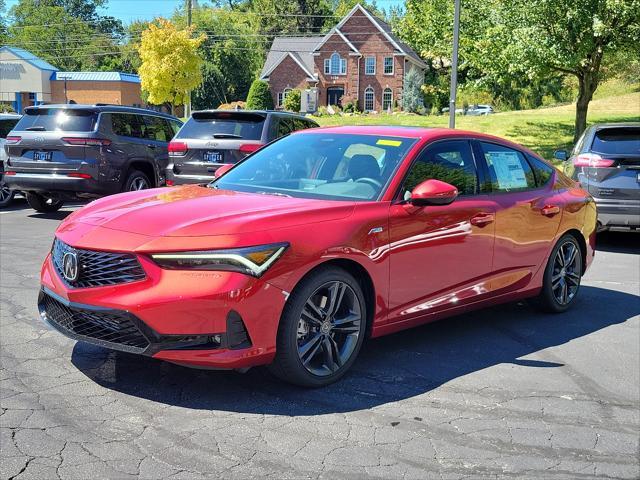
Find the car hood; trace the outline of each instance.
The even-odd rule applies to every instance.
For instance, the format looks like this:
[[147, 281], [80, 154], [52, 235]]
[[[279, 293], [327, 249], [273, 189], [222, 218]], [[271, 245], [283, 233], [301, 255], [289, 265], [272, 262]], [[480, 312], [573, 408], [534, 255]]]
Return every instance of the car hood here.
[[195, 185], [165, 188], [114, 195], [91, 203], [68, 217], [60, 229], [67, 230], [74, 224], [81, 224], [154, 237], [196, 237], [216, 235], [242, 234], [336, 220], [347, 217], [353, 212], [354, 202], [331, 201], [274, 196], [212, 189]]

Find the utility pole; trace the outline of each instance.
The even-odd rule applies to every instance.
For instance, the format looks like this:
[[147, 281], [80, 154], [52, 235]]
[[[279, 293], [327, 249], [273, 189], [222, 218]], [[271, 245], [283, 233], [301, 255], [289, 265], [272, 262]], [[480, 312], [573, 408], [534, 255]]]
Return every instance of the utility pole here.
[[[189, 118], [191, 115], [191, 93], [190, 91], [185, 95], [187, 96], [186, 101], [184, 105], [184, 114], [185, 118]], [[192, 11], [193, 5], [192, 0], [186, 0], [187, 20], [187, 25], [189, 29], [192, 24]]]
[[454, 0], [455, 4], [454, 11], [454, 21], [453, 44], [451, 71], [450, 103], [449, 112], [449, 128], [455, 128], [456, 103], [457, 85], [458, 54], [459, 40], [459, 31], [461, 0]]

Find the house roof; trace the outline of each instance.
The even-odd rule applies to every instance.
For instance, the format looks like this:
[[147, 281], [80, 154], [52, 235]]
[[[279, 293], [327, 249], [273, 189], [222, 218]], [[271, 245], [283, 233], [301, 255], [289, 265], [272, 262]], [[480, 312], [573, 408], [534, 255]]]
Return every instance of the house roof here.
[[272, 44], [260, 76], [262, 79], [267, 78], [272, 71], [287, 57], [293, 58], [305, 72], [309, 78], [315, 80], [314, 73], [314, 60], [311, 53], [322, 37], [275, 37]]
[[140, 83], [140, 77], [135, 74], [116, 72], [68, 72], [56, 71], [51, 75], [51, 80], [83, 81], [105, 81], [137, 83]]
[[0, 52], [5, 51], [10, 52], [18, 58], [27, 62], [33, 66], [41, 70], [52, 71], [57, 71], [58, 69], [49, 63], [43, 60], [36, 56], [32, 53], [28, 51], [18, 47], [5, 45], [5, 46], [0, 47]]

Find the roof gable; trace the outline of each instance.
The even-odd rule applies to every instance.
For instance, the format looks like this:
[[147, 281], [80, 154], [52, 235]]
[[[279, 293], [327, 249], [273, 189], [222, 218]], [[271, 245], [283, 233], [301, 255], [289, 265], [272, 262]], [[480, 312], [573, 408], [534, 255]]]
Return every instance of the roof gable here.
[[272, 71], [286, 58], [292, 58], [311, 80], [315, 80], [314, 71], [314, 61], [311, 52], [315, 46], [322, 37], [275, 37], [260, 75], [261, 80], [267, 78]]
[[5, 45], [5, 46], [0, 47], [0, 51], [6, 51], [12, 54], [18, 58], [18, 59], [23, 60], [35, 67], [41, 70], [52, 71], [57, 71], [58, 69], [49, 63], [41, 59], [30, 52], [19, 47], [9, 46]]

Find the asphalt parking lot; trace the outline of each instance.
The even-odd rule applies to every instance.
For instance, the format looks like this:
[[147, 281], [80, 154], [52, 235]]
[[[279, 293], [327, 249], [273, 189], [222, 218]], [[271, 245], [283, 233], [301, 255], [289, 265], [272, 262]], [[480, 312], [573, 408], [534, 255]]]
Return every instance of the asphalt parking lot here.
[[194, 370], [75, 342], [47, 329], [38, 319], [36, 303], [40, 265], [50, 247], [55, 226], [72, 208], [49, 215], [36, 214], [20, 199], [13, 208], [0, 212], [0, 388], [0, 478], [20, 479], [93, 478], [272, 478], [383, 479], [466, 478], [639, 478], [640, 377], [640, 233], [609, 233], [601, 236], [595, 262], [583, 281], [577, 305], [567, 314], [549, 316], [538, 314], [523, 304], [505, 305], [451, 319], [368, 342], [352, 373], [337, 384], [321, 390], [304, 390], [279, 383], [263, 369], [254, 369], [245, 374]]

